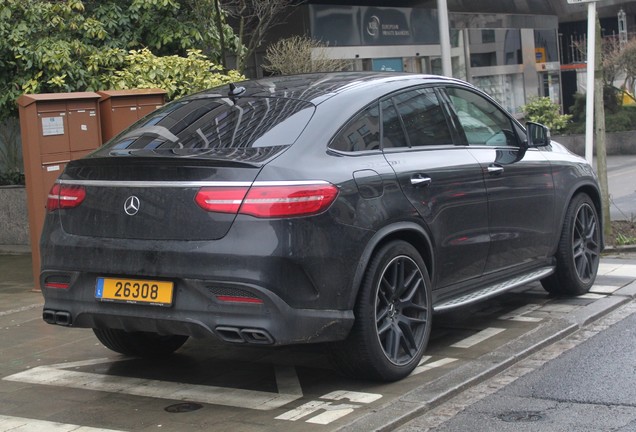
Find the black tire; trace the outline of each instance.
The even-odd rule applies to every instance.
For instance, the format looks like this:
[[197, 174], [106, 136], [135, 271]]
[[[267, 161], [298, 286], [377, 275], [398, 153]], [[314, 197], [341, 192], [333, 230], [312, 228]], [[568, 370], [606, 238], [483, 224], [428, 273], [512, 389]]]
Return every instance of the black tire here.
[[140, 357], [159, 357], [169, 355], [181, 347], [187, 340], [189, 336], [175, 335], [161, 335], [150, 332], [128, 332], [116, 329], [92, 329], [96, 336], [103, 345], [111, 350], [122, 354]]
[[554, 273], [540, 282], [545, 290], [553, 294], [562, 295], [581, 295], [587, 293], [595, 281], [600, 260], [601, 248], [601, 242], [600, 223], [596, 208], [588, 195], [584, 194], [577, 194], [572, 200], [568, 206], [556, 255], [556, 269]]
[[395, 381], [408, 376], [419, 363], [427, 346], [431, 329], [432, 315], [431, 285], [425, 263], [415, 248], [406, 241], [392, 241], [379, 249], [372, 258], [364, 276], [355, 308], [355, 323], [346, 341], [332, 344], [332, 354], [336, 364], [342, 372], [349, 376], [384, 381]]

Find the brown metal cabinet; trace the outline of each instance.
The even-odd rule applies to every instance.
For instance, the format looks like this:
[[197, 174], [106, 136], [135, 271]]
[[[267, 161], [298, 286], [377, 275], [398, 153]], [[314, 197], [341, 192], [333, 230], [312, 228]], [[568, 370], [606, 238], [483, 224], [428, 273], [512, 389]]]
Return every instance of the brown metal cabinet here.
[[22, 94], [18, 99], [27, 195], [33, 270], [35, 289], [39, 288], [40, 257], [39, 250], [39, 242], [45, 215], [45, 209], [48, 194], [55, 181], [69, 161], [81, 158], [102, 144], [98, 105], [100, 95], [92, 92], [80, 92], [78, 93], [44, 94]]
[[139, 119], [150, 113], [164, 104], [165, 100], [166, 91], [159, 89], [133, 89], [129, 90], [110, 90], [97, 92], [101, 95], [100, 104], [100, 115], [101, 119], [102, 135], [104, 142], [110, 139]]

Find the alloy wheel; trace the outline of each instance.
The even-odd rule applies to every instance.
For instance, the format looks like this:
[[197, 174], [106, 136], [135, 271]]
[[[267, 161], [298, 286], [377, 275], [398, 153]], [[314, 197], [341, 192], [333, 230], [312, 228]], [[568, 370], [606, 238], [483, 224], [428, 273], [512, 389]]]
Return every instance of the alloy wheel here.
[[597, 219], [594, 211], [589, 204], [584, 204], [579, 209], [577, 213], [573, 229], [572, 244], [573, 259], [578, 277], [583, 281], [588, 281], [595, 276], [600, 256], [599, 228]]
[[404, 365], [417, 356], [424, 342], [427, 320], [429, 320], [429, 306], [427, 302], [425, 280], [418, 265], [408, 256], [399, 256], [391, 260], [385, 268], [379, 280], [376, 301], [376, 321], [377, 335], [384, 353], [388, 360], [397, 365]]

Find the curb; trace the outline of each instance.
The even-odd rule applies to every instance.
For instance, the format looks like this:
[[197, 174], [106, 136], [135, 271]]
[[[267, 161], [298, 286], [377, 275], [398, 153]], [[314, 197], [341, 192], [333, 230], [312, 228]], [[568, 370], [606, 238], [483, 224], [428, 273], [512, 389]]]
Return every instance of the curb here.
[[0, 255], [18, 255], [31, 254], [31, 247], [28, 245], [0, 245]]
[[636, 245], [627, 245], [623, 246], [613, 246], [605, 247], [605, 248], [602, 254], [604, 255], [613, 254], [633, 253], [636, 252]]

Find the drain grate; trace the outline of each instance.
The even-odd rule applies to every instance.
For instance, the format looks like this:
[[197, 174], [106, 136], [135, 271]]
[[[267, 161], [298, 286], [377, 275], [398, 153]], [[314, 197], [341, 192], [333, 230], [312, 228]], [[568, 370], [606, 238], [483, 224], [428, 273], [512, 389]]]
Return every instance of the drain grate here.
[[531, 411], [511, 411], [496, 416], [501, 420], [505, 422], [534, 422], [539, 421], [545, 418], [544, 414], [539, 412]]
[[165, 408], [164, 410], [170, 413], [182, 413], [194, 411], [199, 409], [202, 408], [202, 405], [197, 403], [181, 403], [177, 404], [171, 405]]

